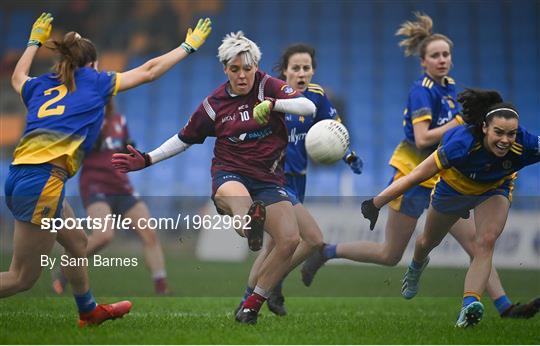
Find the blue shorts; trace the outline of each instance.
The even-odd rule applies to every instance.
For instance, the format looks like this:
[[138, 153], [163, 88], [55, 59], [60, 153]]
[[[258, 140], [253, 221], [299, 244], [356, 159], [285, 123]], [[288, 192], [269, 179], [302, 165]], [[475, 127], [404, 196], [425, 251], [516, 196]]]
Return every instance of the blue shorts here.
[[[396, 211], [416, 219], [420, 218], [425, 209], [429, 208], [430, 198], [432, 189], [418, 185], [408, 190], [401, 196], [395, 199], [389, 203], [389, 207]], [[389, 185], [396, 180], [404, 176], [400, 171], [396, 170], [394, 176], [390, 179]]]
[[[289, 197], [285, 189], [278, 185], [259, 181], [239, 174], [222, 171], [217, 171], [213, 177], [212, 186], [213, 193], [212, 194], [212, 199], [215, 205], [214, 197], [218, 188], [226, 182], [231, 181], [237, 181], [243, 184], [249, 192], [252, 200], [261, 200], [266, 206], [283, 201], [290, 201]], [[224, 214], [224, 213], [216, 204], [217, 213]]]
[[456, 191], [441, 178], [434, 188], [431, 205], [436, 210], [441, 213], [446, 214], [457, 215], [463, 218], [468, 218], [470, 215], [470, 211], [490, 197], [496, 195], [502, 195], [512, 201], [512, 193], [514, 186], [513, 179], [509, 179], [496, 189], [490, 190], [481, 195], [464, 195]]
[[5, 192], [7, 205], [16, 220], [33, 223], [40, 226], [42, 218], [59, 218], [62, 214], [62, 207], [65, 191], [65, 183], [68, 176], [67, 172], [63, 169], [53, 165], [46, 163], [45, 164], [19, 165], [11, 165], [9, 169], [9, 173], [5, 183]]
[[112, 214], [123, 214], [127, 212], [139, 202], [139, 198], [133, 195], [109, 195], [102, 193], [97, 193], [90, 195], [87, 199], [83, 199], [83, 204], [85, 208], [88, 208], [91, 204], [99, 202], [104, 202], [110, 206]]
[[304, 202], [305, 195], [306, 181], [306, 175], [300, 175], [286, 174], [286, 183], [285, 188], [293, 205], [299, 204]]

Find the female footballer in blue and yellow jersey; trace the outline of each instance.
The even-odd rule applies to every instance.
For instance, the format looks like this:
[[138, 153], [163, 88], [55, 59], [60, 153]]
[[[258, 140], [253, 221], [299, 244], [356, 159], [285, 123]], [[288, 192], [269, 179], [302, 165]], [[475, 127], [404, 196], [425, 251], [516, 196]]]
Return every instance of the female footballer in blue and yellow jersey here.
[[[50, 42], [50, 48], [59, 53], [59, 59], [53, 68], [53, 72], [32, 79], [29, 74], [33, 60], [38, 50], [51, 36], [53, 16], [44, 12], [33, 25], [27, 47], [16, 66], [12, 78], [12, 87], [19, 93], [27, 109], [27, 124], [23, 136], [15, 150], [13, 160], [5, 186], [7, 204], [15, 219], [13, 259], [9, 271], [0, 273], [0, 297], [6, 297], [31, 288], [40, 276], [42, 256], [48, 256], [56, 239], [63, 246], [70, 257], [77, 258], [76, 263], [84, 263], [86, 256], [86, 235], [82, 229], [66, 229], [62, 225], [65, 218], [75, 218], [72, 209], [64, 199], [64, 185], [67, 179], [76, 173], [85, 154], [90, 151], [99, 133], [103, 120], [105, 103], [117, 93], [156, 79], [203, 44], [211, 29], [210, 19], [200, 20], [194, 32], [189, 30], [185, 42], [175, 49], [125, 73], [97, 72], [97, 52], [94, 43], [74, 32], [67, 33], [62, 40]], [[131, 310], [131, 302], [125, 301], [109, 305], [97, 304], [90, 290], [86, 266], [63, 267], [63, 271], [72, 286], [79, 312], [79, 326], [99, 324], [106, 320], [121, 317]]]
[[[316, 112], [313, 117], [308, 117], [289, 114], [285, 116], [288, 133], [288, 142], [285, 163], [286, 190], [292, 203], [302, 240], [295, 252], [288, 273], [304, 260], [311, 252], [323, 246], [323, 238], [321, 230], [312, 216], [302, 204], [304, 200], [306, 184], [307, 156], [305, 145], [305, 137], [313, 124], [324, 119], [339, 119], [336, 111], [330, 102], [322, 87], [317, 84], [310, 83], [316, 68], [315, 49], [305, 44], [296, 44], [286, 48], [274, 70], [279, 72], [280, 78], [286, 81], [289, 86], [302, 93], [316, 105]], [[268, 238], [263, 249], [259, 254], [252, 267], [244, 297], [245, 300], [252, 292], [261, 264], [268, 255], [274, 246], [273, 240]], [[286, 315], [282, 290], [282, 280], [274, 287], [267, 301], [269, 309], [277, 315]], [[361, 174], [363, 161], [353, 152], [348, 152], [343, 159], [351, 168], [355, 174]]]
[[[288, 143], [285, 164], [285, 171], [287, 182], [286, 189], [290, 196], [293, 204], [303, 203], [305, 195], [306, 176], [307, 168], [307, 153], [305, 147], [305, 138], [311, 126], [319, 121], [326, 119], [333, 119], [340, 120], [336, 110], [332, 105], [321, 86], [313, 83], [308, 83], [307, 88], [302, 91], [305, 97], [311, 100], [317, 106], [317, 111], [314, 117], [306, 117], [289, 114], [286, 115], [286, 121], [288, 133]], [[361, 172], [361, 161], [350, 151], [344, 158], [346, 161], [348, 156], [351, 163], [351, 169], [358, 174]], [[289, 83], [295, 81], [287, 81]]]
[[[496, 240], [503, 231], [511, 204], [513, 184], [517, 170], [540, 161], [540, 137], [529, 133], [519, 125], [519, 113], [510, 103], [504, 103], [497, 91], [489, 91], [469, 89], [459, 95], [459, 101], [463, 106], [463, 119], [470, 126], [462, 126], [451, 130], [446, 133], [439, 148], [408, 175], [394, 182], [386, 189], [373, 199], [363, 202], [362, 209], [364, 216], [370, 220], [372, 229], [376, 221], [380, 208], [409, 189], [440, 173], [440, 179], [435, 187], [427, 217], [424, 232], [417, 238], [413, 260], [406, 273], [404, 281], [404, 290], [408, 291], [412, 285], [417, 292], [421, 271], [416, 269], [427, 263], [428, 255], [442, 240], [452, 226], [462, 217], [468, 217], [469, 210], [473, 209], [475, 218], [475, 245], [471, 263], [465, 280], [463, 302], [456, 326], [461, 327], [473, 326], [481, 320], [484, 310], [479, 298], [486, 288], [492, 269], [492, 259]], [[522, 319], [534, 316], [540, 308], [540, 300], [538, 298], [519, 308]]]
[[[406, 36], [399, 44], [404, 47], [406, 55], [418, 55], [425, 73], [414, 82], [410, 89], [404, 114], [403, 125], [405, 138], [396, 148], [389, 162], [393, 169], [393, 174], [390, 183], [408, 174], [435, 150], [442, 136], [449, 130], [463, 123], [460, 113], [460, 106], [456, 99], [456, 90], [454, 81], [448, 74], [452, 66], [452, 41], [443, 34], [432, 33], [432, 21], [427, 15], [417, 14], [417, 21], [404, 23], [396, 34]], [[330, 258], [344, 258], [356, 261], [391, 266], [398, 264], [414, 232], [419, 218], [429, 206], [432, 190], [438, 177], [435, 176], [411, 188], [389, 203], [388, 217], [385, 228], [385, 242], [359, 241], [325, 245], [322, 253], [314, 253], [306, 262], [302, 270], [303, 278], [310, 282], [319, 268]], [[488, 283], [487, 290], [501, 316], [519, 318], [528, 313], [527, 305], [512, 304], [503, 288], [495, 268], [493, 268], [492, 276]], [[474, 236], [475, 228], [473, 220], [460, 220], [449, 231], [471, 257], [474, 245], [471, 240]], [[407, 300], [416, 296], [417, 289], [410, 283], [404, 282], [402, 294]], [[418, 266], [417, 270], [421, 271], [427, 265], [427, 261]]]
[[[438, 142], [427, 141], [423, 138], [416, 139], [415, 125], [425, 127], [428, 132], [450, 123], [446, 128], [451, 128], [462, 123], [459, 106], [456, 100], [455, 84], [452, 78], [445, 76], [438, 78], [431, 77], [427, 72], [415, 81], [409, 93], [407, 107], [404, 112], [404, 118], [403, 122], [405, 138], [396, 148], [389, 162], [395, 171], [392, 181], [410, 173], [413, 169], [436, 149]], [[410, 217], [418, 219], [429, 204], [429, 195], [435, 184], [436, 177], [421, 183], [420, 188], [410, 191], [389, 204], [391, 208]]]

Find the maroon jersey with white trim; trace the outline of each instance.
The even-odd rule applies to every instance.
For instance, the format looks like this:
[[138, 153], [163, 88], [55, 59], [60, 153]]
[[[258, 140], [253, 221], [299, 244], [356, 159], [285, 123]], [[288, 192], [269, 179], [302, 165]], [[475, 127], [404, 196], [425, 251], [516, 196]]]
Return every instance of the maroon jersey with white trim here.
[[211, 136], [216, 138], [212, 163], [212, 176], [217, 171], [224, 171], [236, 173], [261, 181], [283, 185], [284, 181], [283, 164], [288, 138], [284, 113], [272, 111], [267, 125], [259, 125], [253, 118], [253, 108], [267, 97], [277, 99], [288, 99], [302, 96], [284, 82], [261, 71], [257, 71], [253, 88], [247, 95], [231, 96], [227, 89], [229, 83], [224, 83], [202, 102], [179, 134], [179, 138], [187, 144], [204, 143], [205, 138]]
[[130, 195], [134, 192], [126, 173], [122, 173], [114, 168], [111, 163], [112, 155], [115, 153], [125, 151], [126, 146], [129, 136], [125, 118], [120, 114], [115, 114], [110, 117], [105, 118], [100, 134], [92, 151], [84, 158], [80, 179], [80, 188], [81, 196], [86, 197], [98, 193], [109, 195]]

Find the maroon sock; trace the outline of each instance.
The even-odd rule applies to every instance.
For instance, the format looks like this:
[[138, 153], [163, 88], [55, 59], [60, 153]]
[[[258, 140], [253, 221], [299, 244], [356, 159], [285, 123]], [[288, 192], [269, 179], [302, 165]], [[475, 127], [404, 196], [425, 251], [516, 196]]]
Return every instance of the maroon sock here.
[[159, 278], [158, 279], [154, 279], [154, 284], [155, 292], [158, 294], [167, 294], [168, 292], [167, 278]]
[[260, 309], [262, 305], [266, 300], [264, 297], [256, 293], [252, 293], [246, 300], [243, 305], [244, 308], [246, 308], [254, 310], [258, 312]]

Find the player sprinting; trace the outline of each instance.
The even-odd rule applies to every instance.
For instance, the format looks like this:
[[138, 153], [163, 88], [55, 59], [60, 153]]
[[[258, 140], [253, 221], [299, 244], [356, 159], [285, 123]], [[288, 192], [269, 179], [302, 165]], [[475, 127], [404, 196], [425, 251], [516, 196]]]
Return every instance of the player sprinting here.
[[[145, 263], [151, 273], [154, 284], [154, 290], [156, 294], [165, 294], [169, 292], [167, 281], [163, 251], [156, 230], [141, 225], [148, 225], [137, 221], [150, 218], [150, 213], [145, 202], [138, 198], [126, 174], [118, 171], [111, 165], [111, 161], [113, 153], [126, 150], [126, 145], [132, 143], [128, 130], [126, 118], [118, 112], [115, 106], [115, 102], [111, 99], [106, 105], [104, 121], [98, 138], [92, 150], [84, 159], [79, 180], [80, 194], [88, 216], [93, 219], [103, 220], [110, 214], [121, 215], [131, 220], [137, 220], [134, 224], [134, 231], [142, 239]], [[99, 251], [113, 240], [115, 229], [109, 224], [106, 229], [94, 229], [92, 233], [88, 238], [87, 256], [91, 256]], [[67, 280], [58, 267], [53, 279], [53, 289], [58, 294], [63, 294]]]
[[[193, 144], [203, 143], [206, 137], [216, 137], [211, 170], [212, 178], [212, 198], [219, 213], [241, 216], [246, 222], [236, 229], [239, 235], [247, 237], [249, 248], [256, 251], [261, 249], [265, 229], [271, 235], [275, 243], [274, 249], [261, 265], [258, 278], [253, 293], [248, 297], [235, 317], [238, 322], [252, 324], [256, 323], [260, 307], [268, 297], [271, 290], [288, 270], [292, 256], [300, 241], [297, 222], [287, 193], [283, 187], [285, 182], [283, 164], [287, 143], [287, 128], [285, 122], [285, 113], [310, 116], [315, 112], [315, 105], [310, 101], [284, 82], [257, 69], [261, 55], [258, 46], [240, 31], [226, 35], [218, 51], [218, 56], [228, 80], [203, 100], [184, 128], [158, 148], [147, 154], [138, 152], [134, 147], [128, 146], [132, 154], [114, 154], [112, 163], [122, 171], [138, 170], [178, 154]], [[247, 214], [251, 220], [244, 219]]]
[[[404, 125], [405, 139], [396, 147], [389, 164], [395, 169], [391, 182], [408, 174], [436, 149], [439, 142], [445, 132], [463, 123], [456, 97], [455, 82], [447, 75], [452, 66], [452, 42], [448, 37], [432, 32], [432, 19], [428, 16], [417, 13], [415, 22], [405, 22], [395, 34], [405, 36], [399, 45], [405, 47], [405, 56], [418, 55], [425, 73], [414, 82], [409, 92], [408, 101], [404, 114]], [[309, 287], [317, 271], [327, 260], [335, 258], [346, 258], [354, 261], [394, 266], [400, 261], [416, 227], [418, 219], [429, 205], [431, 192], [437, 179], [437, 175], [413, 187], [397, 198], [389, 203], [384, 243], [361, 241], [324, 245], [323, 251], [314, 253], [305, 263], [302, 269], [303, 282]], [[495, 306], [502, 317], [523, 318], [532, 317], [538, 310], [539, 299], [533, 300], [526, 305], [512, 304], [504, 290], [494, 267], [487, 285], [487, 290]], [[456, 239], [468, 254], [472, 256], [474, 247], [475, 227], [473, 219], [457, 221], [449, 231]], [[402, 294], [406, 299], [410, 299], [418, 292], [413, 283], [404, 282]], [[427, 264], [427, 260], [422, 267], [417, 268], [420, 272]]]
[[[6, 202], [15, 219], [12, 261], [8, 271], [0, 273], [0, 297], [6, 297], [31, 288], [40, 276], [42, 268], [40, 261], [42, 255], [48, 256], [56, 240], [63, 246], [70, 258], [79, 259], [86, 258], [87, 237], [82, 230], [61, 230], [56, 233], [40, 229], [44, 218], [74, 218], [74, 213], [64, 197], [65, 181], [76, 173], [85, 154], [90, 151], [99, 133], [103, 119], [104, 107], [108, 100], [117, 93], [156, 79], [203, 44], [211, 29], [210, 19], [200, 20], [194, 31], [189, 30], [185, 41], [181, 46], [138, 67], [123, 73], [97, 72], [97, 51], [92, 42], [75, 32], [68, 32], [61, 41], [52, 41], [52, 47], [61, 57], [50, 73], [34, 78], [28, 77], [32, 62], [38, 50], [51, 35], [53, 16], [44, 12], [33, 25], [28, 45], [16, 66], [12, 76], [12, 86], [20, 95], [27, 108], [27, 123], [23, 136], [14, 152], [14, 156], [5, 185]], [[121, 317], [130, 311], [132, 303], [128, 301], [107, 305], [97, 304], [90, 290], [87, 267], [78, 265], [64, 268], [64, 273], [72, 287], [79, 312], [79, 326], [99, 324], [106, 320]]]
[[[285, 116], [289, 138], [285, 160], [286, 191], [289, 195], [298, 224], [301, 237], [301, 241], [293, 256], [290, 268], [287, 273], [291, 271], [306, 259], [311, 252], [322, 247], [323, 243], [323, 235], [316, 221], [303, 205], [306, 185], [307, 157], [305, 146], [305, 136], [312, 125], [321, 120], [328, 119], [339, 119], [337, 112], [327, 97], [323, 88], [319, 84], [310, 83], [317, 67], [314, 48], [305, 44], [295, 44], [286, 48], [274, 70], [278, 72], [281, 79], [314, 103], [317, 109], [315, 117], [308, 117], [289, 114]], [[251, 269], [245, 293], [239, 308], [252, 292], [257, 279], [260, 265], [272, 250], [274, 243], [271, 238], [267, 238], [263, 250], [258, 255]], [[268, 307], [273, 313], [282, 316], [286, 314], [282, 289], [283, 278], [273, 289], [267, 301]], [[351, 168], [355, 174], [361, 174], [363, 162], [354, 152], [349, 151], [343, 159]]]
[[[417, 288], [421, 273], [426, 264], [429, 252], [439, 244], [452, 226], [461, 218], [469, 218], [470, 210], [474, 210], [476, 228], [471, 262], [465, 279], [463, 303], [456, 325], [458, 327], [474, 326], [481, 320], [484, 310], [480, 298], [485, 289], [492, 269], [492, 258], [496, 241], [504, 229], [511, 202], [516, 172], [524, 167], [540, 161], [540, 137], [529, 133], [519, 125], [519, 114], [515, 107], [503, 101], [498, 92], [494, 91], [468, 89], [459, 95], [458, 101], [463, 104], [463, 118], [467, 124], [448, 131], [444, 136], [438, 149], [421, 163], [409, 174], [395, 181], [377, 196], [362, 203], [362, 214], [371, 221], [370, 228], [374, 228], [380, 208], [411, 188], [438, 174], [440, 178], [434, 189], [423, 232], [416, 241], [413, 259], [405, 275], [404, 282], [404, 294], [411, 287]], [[540, 304], [538, 300], [532, 308], [538, 309]]]

